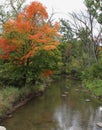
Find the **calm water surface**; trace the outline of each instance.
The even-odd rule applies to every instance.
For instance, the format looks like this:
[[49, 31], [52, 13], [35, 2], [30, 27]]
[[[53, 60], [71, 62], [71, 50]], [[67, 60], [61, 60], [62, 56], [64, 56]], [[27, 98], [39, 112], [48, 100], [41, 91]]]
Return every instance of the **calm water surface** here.
[[[102, 128], [99, 128], [96, 124], [97, 122], [101, 122], [102, 120], [102, 114], [100, 110], [99, 111], [100, 106], [98, 102], [94, 99], [94, 100], [89, 96], [88, 96], [86, 91], [83, 88], [82, 90], [82, 85], [76, 81], [71, 81], [67, 79], [62, 79], [52, 83], [50, 87], [45, 93], [44, 95], [35, 99], [34, 99], [28, 103], [24, 106], [20, 108], [15, 112], [13, 113], [13, 117], [4, 121], [1, 125], [4, 125], [7, 129], [8, 130], [102, 130]], [[89, 99], [92, 101], [88, 102], [84, 101], [87, 99]], [[65, 96], [64, 92], [68, 92], [67, 96]]]

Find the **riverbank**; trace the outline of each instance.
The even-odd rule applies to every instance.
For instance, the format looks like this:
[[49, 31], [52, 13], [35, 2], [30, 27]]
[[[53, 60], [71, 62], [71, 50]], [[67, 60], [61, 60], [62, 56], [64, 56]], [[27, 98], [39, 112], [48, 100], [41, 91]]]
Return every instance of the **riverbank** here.
[[9, 118], [12, 117], [12, 113], [18, 108], [22, 106], [32, 99], [33, 98], [37, 98], [35, 97], [40, 96], [44, 93], [46, 86], [45, 84], [36, 84], [38, 85], [30, 86], [26, 86], [22, 88], [9, 87], [3, 88], [0, 90], [0, 122], [2, 122], [5, 118]]
[[[44, 92], [45, 91], [47, 86], [52, 80], [48, 80], [46, 84], [46, 80], [44, 84], [40, 83], [35, 84], [37, 85], [31, 86], [26, 86], [21, 88], [13, 87], [7, 86], [9, 87], [3, 88], [0, 90], [0, 122], [2, 122], [5, 118], [9, 118], [12, 117], [12, 113], [18, 108], [24, 105], [32, 99], [38, 97], [36, 96], [41, 96]], [[88, 89], [90, 92], [90, 94], [93, 94], [91, 90], [87, 87], [82, 88], [84, 89]], [[68, 76], [67, 77], [67, 78], [72, 80], [72, 78]], [[98, 97], [100, 96], [98, 95], [96, 96]], [[87, 86], [87, 84], [84, 85]], [[95, 97], [95, 96], [93, 97], [94, 99]], [[75, 78], [74, 80], [76, 81]], [[54, 78], [53, 80], [55, 80]]]
[[[83, 130], [84, 129], [89, 130], [87, 129], [94, 130], [92, 129], [97, 130], [97, 122], [101, 122], [102, 119], [99, 110], [100, 106], [102, 106], [97, 100], [98, 99], [94, 99], [86, 89], [82, 88], [82, 82], [74, 80], [69, 80], [68, 78], [62, 77], [60, 79], [53, 81], [50, 85], [46, 90], [42, 96], [33, 99], [22, 107], [17, 109], [13, 114], [13, 117], [2, 122], [1, 121], [1, 125], [6, 127], [7, 129], [8, 130], [46, 130], [57, 129], [55, 130], [62, 129], [60, 130], [67, 129], [79, 129]], [[61, 96], [66, 93], [64, 92], [68, 92], [66, 96]]]

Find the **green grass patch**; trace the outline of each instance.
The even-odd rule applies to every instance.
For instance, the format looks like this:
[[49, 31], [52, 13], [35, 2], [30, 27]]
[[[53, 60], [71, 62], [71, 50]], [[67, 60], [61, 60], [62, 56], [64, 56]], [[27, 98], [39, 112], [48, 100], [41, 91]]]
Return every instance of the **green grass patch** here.
[[34, 94], [35, 92], [44, 91], [44, 87], [45, 89], [44, 85], [36, 85], [34, 86], [27, 86], [20, 88], [6, 86], [5, 88], [1, 88], [0, 93], [0, 117], [2, 117], [7, 111], [11, 111], [14, 103], [15, 103], [22, 100], [23, 99], [24, 99], [31, 94]]
[[2, 116], [7, 110], [11, 110], [12, 106], [13, 101], [14, 102], [19, 98], [19, 94], [20, 92], [18, 88], [10, 87], [6, 87], [8, 88], [4, 88], [0, 90], [0, 116]]

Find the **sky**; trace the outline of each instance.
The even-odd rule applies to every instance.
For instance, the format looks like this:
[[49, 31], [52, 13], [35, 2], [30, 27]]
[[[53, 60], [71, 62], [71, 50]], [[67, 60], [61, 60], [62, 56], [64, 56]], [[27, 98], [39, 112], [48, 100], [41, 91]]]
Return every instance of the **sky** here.
[[[70, 13], [74, 11], [75, 12], [77, 12], [81, 10], [81, 11], [85, 10], [84, 0], [26, 0], [26, 4], [28, 5], [29, 4], [33, 1], [37, 1], [42, 3], [46, 8], [49, 15], [49, 17], [52, 13], [52, 12], [56, 13], [54, 14], [54, 18], [58, 19], [61, 18], [67, 18], [68, 17], [68, 13]], [[0, 0], [0, 3], [2, 3], [7, 0]]]
[[[62, 18], [67, 18], [69, 12], [70, 13], [74, 11], [75, 12], [81, 11], [80, 10], [82, 11], [85, 10], [85, 6], [83, 2], [85, 0], [35, 0], [41, 2], [47, 9], [47, 10], [49, 14], [49, 15], [53, 12], [56, 14], [54, 15], [57, 19]], [[27, 0], [28, 5], [31, 1], [35, 1], [33, 0]]]

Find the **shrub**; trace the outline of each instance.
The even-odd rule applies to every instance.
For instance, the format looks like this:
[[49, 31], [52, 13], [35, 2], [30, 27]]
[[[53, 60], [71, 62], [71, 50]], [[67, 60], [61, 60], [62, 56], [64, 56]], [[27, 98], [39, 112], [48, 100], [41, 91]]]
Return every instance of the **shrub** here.
[[88, 89], [94, 94], [97, 96], [102, 96], [102, 80], [100, 79], [96, 79], [92, 80], [89, 80], [91, 81], [87, 80], [86, 79], [85, 84]]
[[95, 64], [93, 64], [90, 68], [86, 69], [82, 72], [82, 79], [89, 79], [87, 80], [91, 79], [89, 80], [100, 78], [98, 79], [102, 79], [102, 65], [97, 63]]

